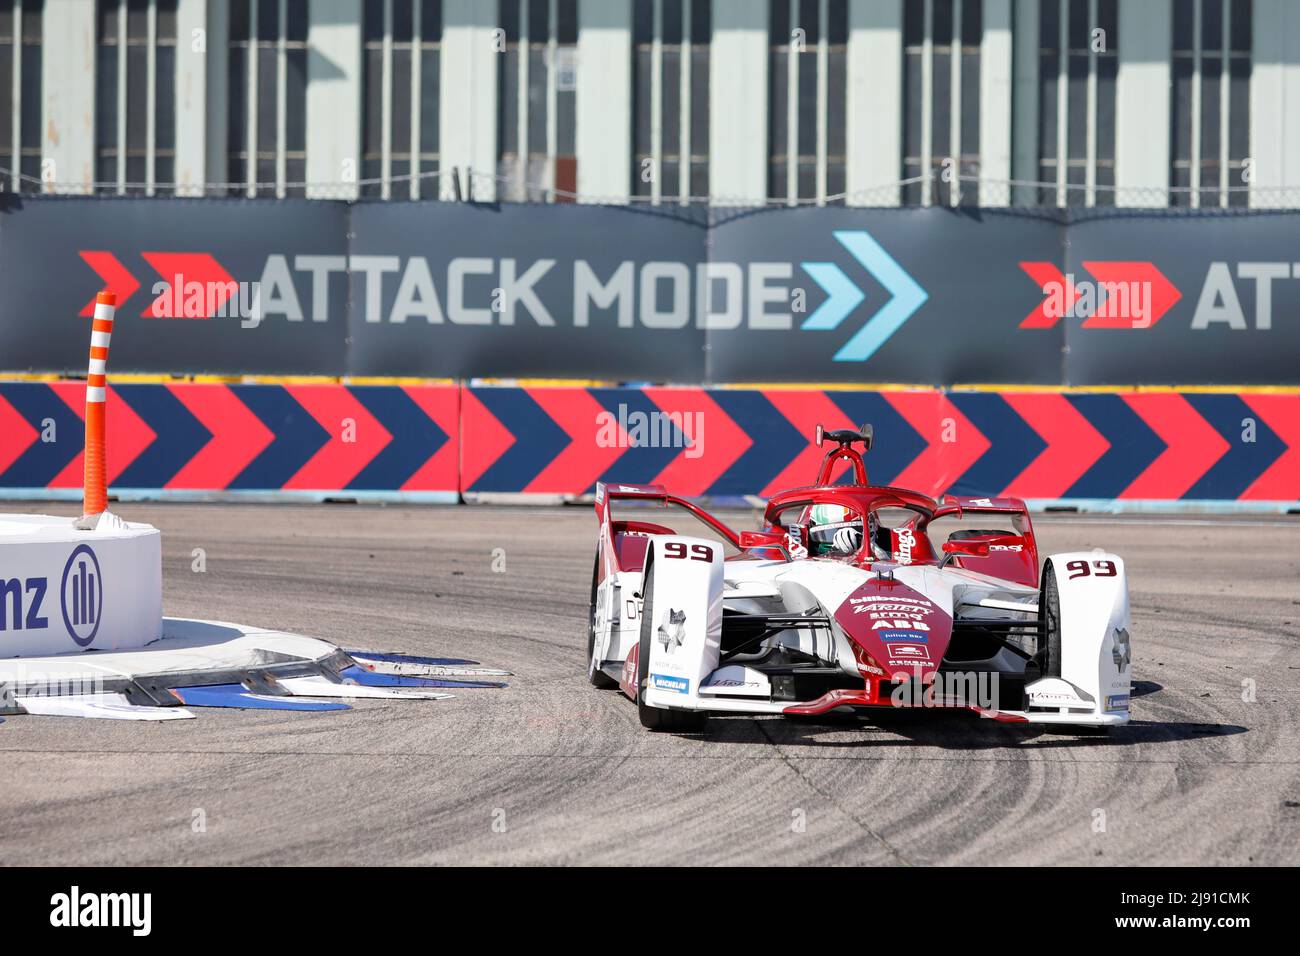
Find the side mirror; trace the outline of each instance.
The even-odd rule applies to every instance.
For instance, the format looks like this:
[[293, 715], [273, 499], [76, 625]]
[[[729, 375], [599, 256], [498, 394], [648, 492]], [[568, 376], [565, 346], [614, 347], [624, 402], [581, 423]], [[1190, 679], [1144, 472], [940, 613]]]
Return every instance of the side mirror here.
[[787, 539], [784, 533], [775, 531], [740, 531], [739, 536], [739, 547], [744, 550], [767, 547], [782, 547]]

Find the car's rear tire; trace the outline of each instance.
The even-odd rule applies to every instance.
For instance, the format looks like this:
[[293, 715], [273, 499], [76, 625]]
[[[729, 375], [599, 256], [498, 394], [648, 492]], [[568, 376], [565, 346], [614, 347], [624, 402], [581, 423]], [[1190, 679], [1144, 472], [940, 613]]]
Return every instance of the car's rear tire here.
[[652, 562], [647, 568], [642, 585], [643, 597], [637, 667], [637, 699], [638, 715], [641, 725], [651, 730], [680, 733], [697, 733], [703, 731], [707, 722], [708, 713], [697, 711], [671, 710], [648, 706], [644, 701], [644, 692], [649, 680], [649, 663], [651, 643], [653, 632], [653, 608], [652, 604], [654, 567]]
[[1038, 646], [1035, 656], [1044, 677], [1061, 677], [1062, 653], [1059, 590], [1053, 566], [1050, 561], [1044, 567], [1039, 603]]
[[600, 555], [598, 550], [593, 566], [589, 612], [587, 647], [587, 677], [590, 684], [601, 689], [612, 689], [617, 687], [618, 683], [601, 669], [595, 657], [596, 637], [596, 604], [598, 597], [598, 575], [600, 560]]

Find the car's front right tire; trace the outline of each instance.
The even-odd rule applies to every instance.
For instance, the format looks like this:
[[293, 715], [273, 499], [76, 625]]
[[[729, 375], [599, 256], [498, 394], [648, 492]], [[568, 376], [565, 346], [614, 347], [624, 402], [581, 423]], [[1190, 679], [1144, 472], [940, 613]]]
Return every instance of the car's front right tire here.
[[[587, 677], [590, 684], [601, 689], [612, 689], [617, 687], [618, 683], [600, 668], [600, 661], [596, 658], [597, 636], [597, 601], [599, 600], [598, 575], [600, 563], [600, 554], [598, 549], [593, 567], [589, 613], [587, 648]], [[608, 619], [605, 626], [608, 627]]]

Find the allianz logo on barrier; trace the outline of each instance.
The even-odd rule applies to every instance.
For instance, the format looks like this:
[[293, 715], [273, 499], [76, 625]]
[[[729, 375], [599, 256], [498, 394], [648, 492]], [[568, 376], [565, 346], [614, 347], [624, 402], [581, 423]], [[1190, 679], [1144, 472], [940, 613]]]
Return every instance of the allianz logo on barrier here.
[[[104, 593], [102, 574], [97, 557], [89, 545], [82, 544], [73, 550], [64, 567], [60, 589], [61, 619], [68, 634], [79, 646], [88, 647], [97, 635], [103, 611]], [[49, 587], [48, 578], [43, 576], [0, 578], [0, 631], [40, 630], [49, 629], [50, 619], [45, 602]]]
[[[539, 259], [524, 265], [514, 258], [458, 257], [449, 260], [440, 290], [427, 257], [374, 255], [269, 255], [257, 282], [238, 283], [212, 255], [203, 253], [142, 252], [142, 256], [164, 280], [152, 284], [153, 301], [140, 315], [146, 318], [185, 318], [240, 317], [242, 327], [254, 328], [270, 317], [296, 321], [329, 322], [331, 278], [351, 276], [365, 322], [511, 326], [526, 319], [542, 327], [556, 327], [553, 296], [540, 294], [538, 284], [557, 268], [558, 259]], [[807, 290], [796, 281], [795, 263], [784, 261], [725, 262], [623, 261], [599, 274], [587, 259], [574, 259], [571, 268], [572, 326], [588, 327], [594, 310], [612, 311], [618, 328], [682, 329], [690, 326], [710, 330], [789, 331], [806, 308]], [[836, 361], [865, 361], [925, 303], [929, 295], [864, 229], [833, 232], [839, 244], [890, 296], [864, 319], [862, 327], [833, 355]], [[866, 300], [865, 292], [837, 265], [826, 260], [797, 263], [826, 296], [797, 328], [815, 332], [835, 331]], [[81, 250], [79, 254], [123, 304], [142, 284], [110, 251]], [[382, 307], [390, 290], [393, 304]]]

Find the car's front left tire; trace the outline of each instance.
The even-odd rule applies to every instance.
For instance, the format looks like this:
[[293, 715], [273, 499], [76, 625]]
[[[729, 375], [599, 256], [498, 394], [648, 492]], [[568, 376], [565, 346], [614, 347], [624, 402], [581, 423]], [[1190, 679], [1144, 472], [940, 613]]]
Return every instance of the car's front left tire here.
[[654, 567], [652, 562], [648, 567], [643, 579], [642, 591], [643, 597], [637, 669], [637, 699], [638, 715], [642, 726], [652, 730], [679, 733], [701, 733], [706, 726], [708, 714], [700, 711], [672, 710], [650, 706], [644, 702], [644, 694], [649, 682], [649, 663], [651, 643], [653, 632], [653, 609], [652, 602], [654, 575]]

